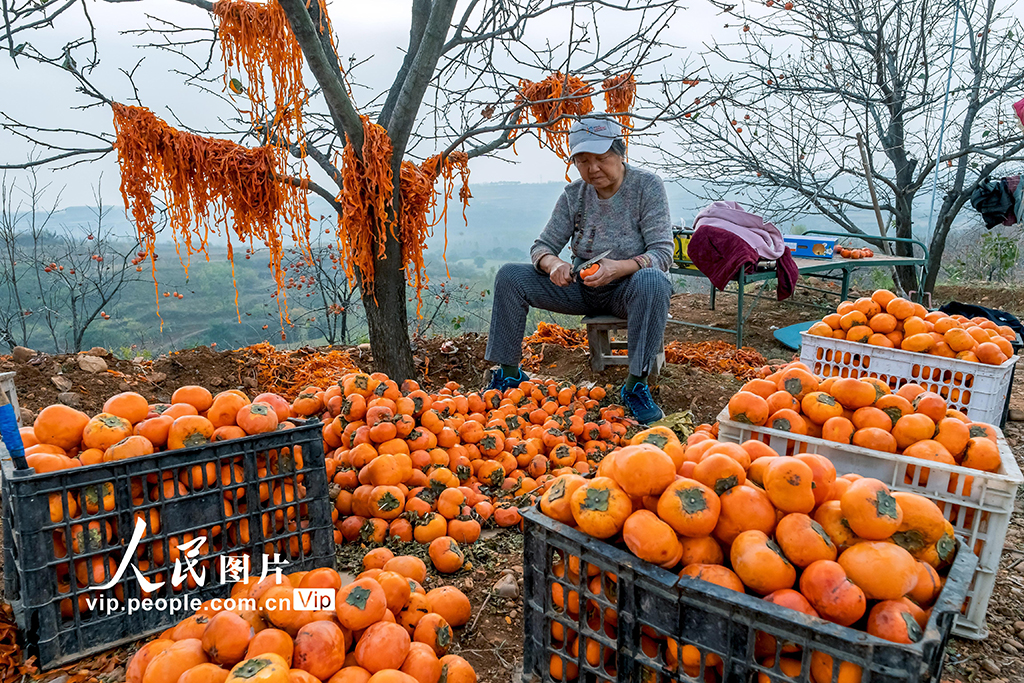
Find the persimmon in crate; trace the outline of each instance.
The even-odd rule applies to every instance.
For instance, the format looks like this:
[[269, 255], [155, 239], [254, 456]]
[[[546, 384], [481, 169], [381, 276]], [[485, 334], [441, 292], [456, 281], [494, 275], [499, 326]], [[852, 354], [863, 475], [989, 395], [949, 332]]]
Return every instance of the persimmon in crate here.
[[1024, 478], [1005, 439], [996, 427], [969, 419], [938, 395], [914, 384], [906, 384], [893, 393], [885, 382], [875, 378], [830, 378], [820, 381], [801, 364], [795, 364], [745, 384], [719, 418], [721, 439], [740, 444], [755, 444], [770, 456], [812, 453], [828, 459], [840, 473], [856, 473], [881, 479], [895, 490], [919, 494], [935, 501], [958, 537], [979, 556], [977, 570], [968, 591], [964, 610], [954, 630], [960, 636], [983, 639], [987, 633], [986, 614], [1016, 497], [1017, 488]]
[[923, 305], [906, 300], [887, 290], [876, 290], [871, 296], [840, 303], [834, 313], [827, 316], [808, 330], [808, 334], [867, 344], [998, 366], [1015, 354], [1012, 344], [1016, 339], [1016, 333], [1010, 328], [980, 317], [970, 319], [961, 315], [950, 316], [939, 311], [928, 311]]
[[728, 402], [728, 416], [734, 421], [890, 453], [894, 453], [989, 472], [997, 472], [1002, 465], [994, 428], [989, 424], [973, 421], [960, 411], [952, 408], [942, 396], [914, 383], [905, 384], [894, 392], [888, 384], [876, 378], [831, 377], [823, 379], [812, 374], [804, 363], [795, 362], [765, 377], [748, 381]]
[[[549, 488], [539, 507], [525, 511], [524, 680], [629, 680], [700, 681], [753, 680], [776, 683], [797, 679], [817, 683], [839, 681], [940, 681], [945, 641], [962, 601], [976, 558], [969, 552], [957, 552], [943, 583], [936, 569], [893, 542], [833, 538], [816, 516], [778, 510], [765, 491], [751, 483], [708, 478], [708, 485], [684, 476], [652, 498], [633, 498], [611, 477], [579, 481], [565, 474]], [[685, 450], [696, 450], [684, 464], [696, 465], [733, 449], [705, 435]], [[822, 505], [830, 508], [858, 495], [849, 477], [839, 487], [844, 494]], [[784, 459], [764, 454], [758, 446], [743, 444], [748, 457]], [[867, 534], [874, 525], [870, 513], [858, 518]], [[787, 500], [786, 483], [774, 491], [778, 500]], [[844, 624], [868, 630], [869, 636]], [[594, 539], [615, 529], [605, 540]]]
[[[937, 573], [952, 561], [953, 528], [937, 505], [920, 494], [893, 493], [883, 482], [849, 473], [840, 479], [828, 458], [808, 453], [781, 457], [761, 442], [720, 443], [707, 432], [697, 432], [683, 448], [676, 439], [670, 442], [672, 455], [651, 443], [655, 437], [666, 438], [665, 429], [658, 427], [638, 435], [639, 441], [607, 455], [590, 481], [572, 473], [559, 476], [540, 498], [540, 510], [594, 538], [618, 540], [640, 559], [670, 570], [682, 565], [684, 574], [705, 571], [692, 565], [716, 565], [711, 574], [727, 578], [732, 587], [762, 595], [795, 588], [799, 572], [825, 560], [842, 568], [841, 584], [849, 578], [862, 596], [842, 610], [848, 617], [825, 618], [849, 626], [864, 616], [867, 600], [897, 600], [912, 592], [924, 578], [919, 597], [925, 609], [936, 596], [925, 584], [937, 585]], [[801, 577], [803, 596], [828, 614], [831, 602], [816, 603], [812, 594], [826, 596], [825, 574]]]
[[[86, 420], [79, 437], [83, 443], [67, 444], [66, 454], [35, 452], [27, 456], [34, 469], [17, 470], [6, 450], [0, 447], [5, 559], [5, 587], [26, 645], [43, 668], [51, 668], [165, 628], [178, 618], [168, 610], [126, 610], [129, 600], [217, 597], [224, 588], [219, 581], [225, 557], [247, 563], [257, 573], [275, 556], [296, 571], [333, 563], [330, 508], [319, 424], [293, 418], [288, 428], [169, 450], [134, 453], [82, 465], [81, 456], [118, 436], [130, 420], [110, 412]], [[135, 440], [148, 438], [134, 434], [106, 446], [103, 454], [115, 455]], [[51, 418], [41, 412], [40, 437], [53, 441], [58, 430], [43, 430]], [[180, 419], [201, 417], [192, 413], [172, 419], [171, 429]], [[193, 571], [172, 572], [175, 566], [188, 564]], [[141, 404], [135, 417], [145, 417]], [[58, 465], [46, 472], [48, 462]], [[206, 414], [217, 404], [211, 400]]]

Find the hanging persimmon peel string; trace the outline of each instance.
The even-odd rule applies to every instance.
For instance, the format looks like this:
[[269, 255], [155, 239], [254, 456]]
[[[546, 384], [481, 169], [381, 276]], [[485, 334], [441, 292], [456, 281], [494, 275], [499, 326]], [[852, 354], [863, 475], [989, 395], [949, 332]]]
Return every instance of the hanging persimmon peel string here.
[[[298, 176], [308, 182], [309, 176], [305, 163], [305, 148], [302, 112], [310, 96], [302, 78], [303, 56], [283, 9], [277, 0], [254, 2], [247, 0], [216, 0], [211, 10], [218, 20], [218, 34], [224, 65], [224, 84], [233, 99], [244, 94], [252, 105], [247, 112], [254, 127], [265, 143], [274, 143], [281, 172], [286, 171], [290, 146], [294, 141], [300, 159]], [[333, 41], [333, 34], [323, 0], [317, 0], [320, 12], [320, 29]], [[233, 67], [237, 67], [249, 85], [230, 77]], [[272, 89], [273, 109], [268, 104], [272, 96], [264, 76], [265, 67], [270, 73], [270, 85]], [[305, 255], [310, 260], [313, 254], [307, 249]], [[300, 246], [308, 245], [308, 237]]]
[[636, 81], [632, 73], [627, 73], [605, 79], [602, 83], [602, 88], [604, 92], [607, 113], [614, 114], [623, 128], [624, 143], [628, 144], [628, 139], [632, 126], [632, 118], [630, 114], [633, 106], [636, 90]]
[[[145, 108], [113, 104], [121, 190], [126, 209], [132, 216], [147, 257], [154, 253], [156, 240], [154, 194], [161, 193], [167, 208], [171, 235], [186, 271], [192, 254], [207, 254], [211, 231], [219, 235], [219, 224], [230, 225], [240, 241], [261, 241], [270, 249], [270, 266], [277, 286], [282, 323], [287, 320], [287, 304], [284, 296], [285, 274], [281, 264], [284, 236], [282, 225], [291, 226], [290, 238], [308, 250], [309, 218], [304, 187], [281, 182], [274, 147], [247, 148], [230, 141], [201, 136], [173, 128]], [[391, 168], [392, 145], [385, 130], [364, 116], [364, 141], [361, 161], [347, 144], [342, 158], [343, 191], [339, 199], [342, 205], [337, 236], [348, 276], [354, 281], [357, 268], [361, 287], [372, 295], [376, 261], [384, 259], [384, 245], [389, 232], [402, 243], [402, 265], [419, 298], [426, 283], [423, 255], [432, 226], [447, 219], [447, 202], [453, 193], [455, 171], [463, 181], [459, 196], [465, 208], [471, 195], [468, 189], [468, 158], [464, 152], [453, 152], [442, 161], [436, 154], [420, 166], [403, 161], [401, 184], [403, 207], [398, 227], [389, 216], [394, 190]], [[438, 175], [444, 178], [442, 211], [430, 222], [426, 215], [438, 207], [434, 186]], [[231, 231], [226, 231], [228, 256], [234, 270]], [[157, 290], [155, 260], [150, 262]]]
[[[235, 95], [246, 93], [253, 104], [265, 106], [269, 100], [268, 90], [264, 77], [264, 68], [269, 69], [274, 108], [271, 126], [281, 144], [302, 139], [302, 109], [309, 96], [302, 79], [303, 56], [299, 45], [292, 32], [283, 9], [277, 1], [255, 2], [247, 0], [219, 0], [213, 4], [212, 12], [219, 20], [218, 35], [225, 67], [225, 86]], [[238, 67], [245, 77], [245, 83], [229, 77], [231, 67]], [[255, 122], [258, 111], [249, 111], [250, 118]], [[326, 21], [327, 15], [321, 3], [321, 17]], [[326, 35], [332, 35], [328, 25]]]
[[[460, 151], [454, 151], [442, 159], [441, 155], [431, 156], [419, 166], [404, 160], [401, 169], [402, 229], [403, 263], [407, 270], [411, 265], [415, 270], [415, 283], [409, 274], [410, 284], [415, 284], [417, 298], [417, 315], [420, 315], [422, 302], [421, 293], [427, 282], [423, 273], [424, 265], [423, 254], [426, 238], [432, 234], [432, 228], [439, 223], [443, 224], [445, 241], [442, 256], [448, 277], [446, 256], [447, 246], [447, 210], [454, 191], [454, 174], [458, 171], [461, 182], [459, 198], [463, 206], [462, 218], [468, 224], [465, 211], [472, 196], [468, 188], [469, 170], [467, 153]], [[443, 187], [435, 192], [434, 185], [439, 174], [443, 179]], [[440, 214], [436, 212], [438, 194], [443, 198]], [[433, 220], [428, 222], [426, 216], [428, 211], [434, 212]]]
[[541, 81], [536, 83], [523, 79], [519, 80], [519, 92], [515, 103], [517, 107], [522, 107], [517, 123], [521, 125], [529, 123], [531, 114], [535, 123], [546, 124], [543, 129], [548, 145], [560, 158], [569, 163], [568, 133], [573, 117], [578, 117], [590, 113], [594, 108], [591, 96], [593, 89], [581, 78], [556, 71]]
[[[121, 178], [120, 187], [126, 210], [133, 218], [146, 258], [154, 255], [156, 239], [154, 195], [160, 192], [166, 205], [171, 236], [187, 275], [191, 254], [203, 253], [207, 259], [211, 230], [219, 235], [219, 224], [231, 227], [225, 231], [228, 258], [234, 275], [232, 232], [243, 242], [261, 241], [270, 251], [270, 266], [279, 292], [278, 303], [282, 325], [287, 319], [287, 305], [283, 297], [284, 273], [281, 264], [284, 227], [288, 226], [295, 243], [308, 245], [309, 216], [304, 183], [295, 186], [279, 181], [279, 159], [273, 146], [247, 148], [230, 141], [202, 136], [173, 128], [145, 108], [114, 103], [112, 107], [116, 137], [115, 143]], [[155, 260], [150, 257], [155, 286], [158, 291]], [[235, 291], [236, 313], [238, 297], [236, 282]]]
[[[343, 190], [339, 198], [342, 208], [338, 230], [339, 246], [345, 258], [346, 274], [354, 282], [358, 271], [360, 285], [365, 293], [373, 295], [377, 261], [385, 258], [384, 243], [390, 233], [401, 245], [401, 257], [407, 280], [416, 290], [418, 316], [421, 310], [421, 293], [427, 282], [423, 253], [432, 228], [439, 222], [444, 222], [447, 247], [447, 203], [454, 189], [454, 172], [458, 172], [462, 181], [459, 197], [463, 204], [463, 218], [471, 195], [468, 188], [468, 156], [463, 152], [453, 152], [443, 159], [438, 155], [430, 157], [419, 166], [409, 161], [403, 161], [400, 168], [399, 189], [401, 196], [401, 212], [397, 224], [388, 208], [392, 207], [395, 184], [391, 168], [392, 145], [385, 129], [363, 116], [363, 146], [358, 156], [351, 144], [346, 144], [342, 157]], [[444, 178], [442, 211], [437, 215], [437, 192], [434, 186], [439, 175]], [[431, 211], [435, 214], [432, 221], [428, 221], [427, 216]]]
[[[523, 79], [519, 80], [519, 91], [515, 105], [521, 108], [517, 122], [518, 125], [528, 124], [532, 116], [534, 123], [543, 124], [544, 137], [549, 147], [569, 165], [568, 133], [573, 119], [589, 114], [594, 108], [591, 96], [593, 90], [582, 78], [557, 71], [537, 83]], [[614, 115], [624, 128], [624, 142], [628, 142], [628, 136], [632, 126], [631, 111], [635, 100], [636, 82], [632, 72], [606, 78], [602, 83], [607, 113]]]
[[385, 243], [389, 233], [397, 238], [396, 227], [389, 209], [393, 196], [393, 174], [391, 168], [392, 144], [384, 128], [362, 115], [363, 131], [363, 144], [359, 156], [346, 134], [346, 142], [342, 155], [342, 191], [338, 198], [342, 206], [338, 224], [339, 247], [345, 258], [345, 266], [350, 282], [354, 282], [358, 268], [360, 286], [365, 294], [374, 294], [375, 261], [385, 258]]
[[[225, 86], [235, 94], [245, 93], [253, 104], [267, 110], [273, 89], [273, 117], [269, 122], [257, 121], [258, 111], [248, 112], [255, 125], [268, 124], [267, 140], [276, 143], [253, 148], [177, 130], [144, 108], [113, 104], [116, 147], [121, 173], [121, 189], [127, 211], [133, 216], [147, 257], [155, 253], [154, 194], [160, 191], [167, 206], [172, 238], [186, 271], [192, 254], [207, 253], [211, 229], [218, 235], [220, 222], [229, 225], [241, 241], [261, 240], [270, 250], [270, 268], [274, 275], [282, 325], [288, 320], [282, 255], [285, 224], [291, 228], [291, 238], [308, 256], [310, 220], [306, 199], [306, 178], [296, 183], [281, 182], [287, 173], [288, 143], [295, 141], [303, 152], [301, 111], [309, 96], [302, 80], [302, 53], [280, 5], [276, 1], [219, 0], [214, 5], [225, 68]], [[402, 208], [397, 225], [393, 216], [394, 182], [391, 170], [392, 145], [386, 131], [363, 116], [364, 144], [358, 156], [349, 143], [342, 153], [343, 189], [338, 199], [342, 207], [337, 228], [338, 244], [350, 282], [357, 278], [365, 293], [373, 294], [376, 262], [385, 258], [385, 243], [389, 234], [400, 241], [402, 265], [409, 283], [415, 287], [419, 314], [422, 288], [427, 284], [423, 254], [430, 231], [440, 221], [447, 225], [447, 204], [452, 195], [456, 170], [462, 181], [463, 218], [468, 201], [468, 156], [462, 152], [428, 158], [421, 166], [403, 161], [399, 180]], [[438, 215], [434, 185], [438, 175], [443, 176], [443, 207]], [[319, 0], [322, 32], [333, 37], [323, 0]], [[227, 75], [235, 65], [245, 74], [248, 86]], [[230, 230], [226, 230], [228, 258], [234, 268]], [[264, 67], [270, 69], [270, 89], [264, 78]], [[155, 262], [151, 264], [157, 291]]]

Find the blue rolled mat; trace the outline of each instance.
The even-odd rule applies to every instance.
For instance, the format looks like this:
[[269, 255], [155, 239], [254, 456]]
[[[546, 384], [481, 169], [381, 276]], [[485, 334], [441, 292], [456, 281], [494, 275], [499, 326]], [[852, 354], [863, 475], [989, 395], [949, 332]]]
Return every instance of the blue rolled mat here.
[[0, 436], [18, 469], [27, 469], [24, 452], [24, 446], [21, 438], [13, 405], [9, 403], [0, 407]]

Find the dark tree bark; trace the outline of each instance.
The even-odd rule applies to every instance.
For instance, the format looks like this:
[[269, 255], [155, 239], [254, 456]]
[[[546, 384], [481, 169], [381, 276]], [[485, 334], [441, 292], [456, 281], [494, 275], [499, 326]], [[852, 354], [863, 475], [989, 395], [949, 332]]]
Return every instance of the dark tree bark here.
[[375, 367], [397, 381], [413, 377], [415, 373], [408, 330], [406, 286], [404, 273], [400, 268], [401, 244], [390, 236], [385, 247], [385, 260], [377, 262], [373, 295], [363, 293], [362, 297], [368, 325]]

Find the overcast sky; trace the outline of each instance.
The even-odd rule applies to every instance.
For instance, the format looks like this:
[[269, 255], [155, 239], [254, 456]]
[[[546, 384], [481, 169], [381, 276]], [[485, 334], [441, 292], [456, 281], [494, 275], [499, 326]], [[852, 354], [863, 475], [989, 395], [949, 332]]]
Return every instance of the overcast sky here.
[[[232, 110], [215, 96], [183, 83], [183, 79], [170, 70], [188, 68], [180, 57], [139, 45], [152, 39], [122, 32], [147, 26], [147, 13], [187, 27], [213, 27], [207, 12], [172, 0], [110, 3], [99, 0], [87, 0], [89, 12], [96, 26], [101, 62], [90, 78], [107, 96], [127, 102], [132, 93], [129, 81], [119, 69], [131, 70], [139, 60], [145, 58], [134, 79], [142, 102], [174, 125], [177, 119], [195, 129], [220, 130], [217, 116], [231, 116]], [[74, 78], [58, 69], [20, 58], [16, 67], [7, 54], [0, 55], [0, 110], [16, 119], [44, 127], [64, 127], [112, 133], [111, 114], [106, 105], [84, 110], [76, 109], [95, 101], [76, 92]], [[373, 59], [357, 71], [359, 80], [377, 92], [388, 86], [403, 57], [402, 48], [407, 44], [410, 0], [327, 0], [342, 58]], [[506, 152], [501, 159], [477, 159], [471, 164], [472, 182], [520, 181], [539, 182], [563, 180], [565, 167], [551, 152], [538, 150], [534, 140], [525, 140], [517, 146], [518, 157]], [[90, 204], [93, 186], [102, 173], [103, 195], [108, 202], [119, 202], [117, 165], [112, 152], [100, 161], [61, 171], [40, 171], [42, 179], [64, 188], [63, 205]], [[688, 10], [678, 16], [664, 39], [685, 49], [666, 65], [677, 68], [715, 32], [735, 36], [739, 25], [726, 29], [718, 10], [703, 0], [694, 0]], [[61, 15], [54, 28], [36, 32], [27, 39], [45, 54], [59, 54], [62, 45], [81, 36], [87, 24], [80, 8]], [[569, 27], [566, 14], [537, 24], [530, 41], [564, 42]], [[0, 157], [6, 162], [22, 161], [32, 152], [32, 146], [0, 130]], [[368, 90], [357, 90], [354, 97], [368, 99]], [[221, 63], [218, 46], [213, 63], [219, 68]], [[642, 155], [634, 155], [634, 161], [642, 163]], [[95, 146], [95, 141], [83, 141], [85, 146]]]

